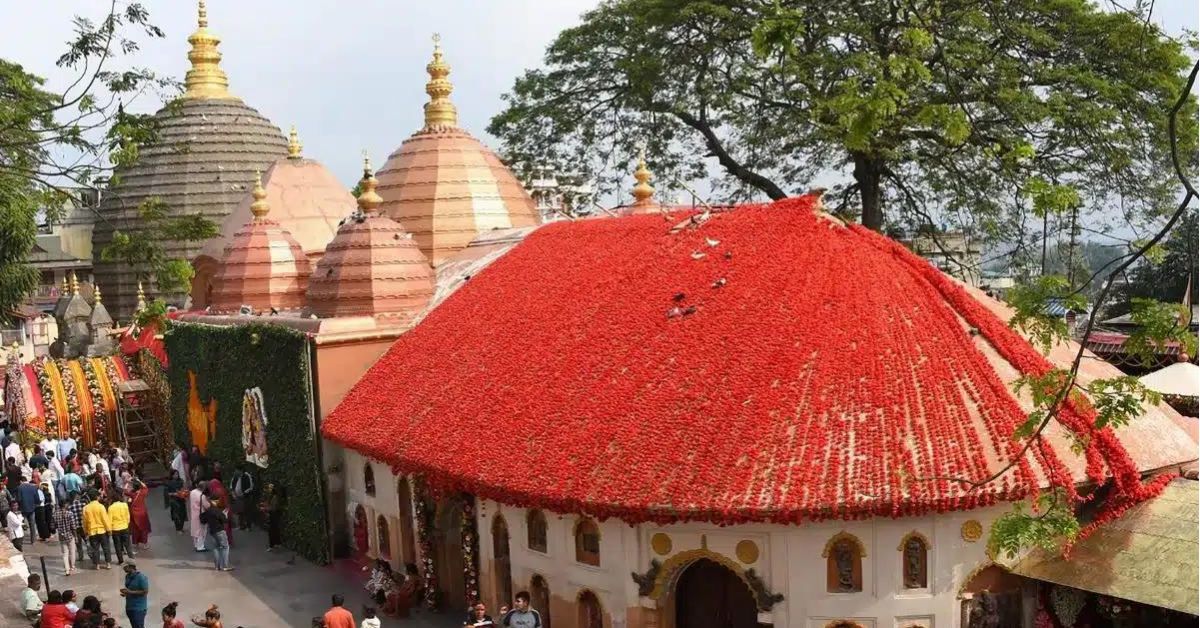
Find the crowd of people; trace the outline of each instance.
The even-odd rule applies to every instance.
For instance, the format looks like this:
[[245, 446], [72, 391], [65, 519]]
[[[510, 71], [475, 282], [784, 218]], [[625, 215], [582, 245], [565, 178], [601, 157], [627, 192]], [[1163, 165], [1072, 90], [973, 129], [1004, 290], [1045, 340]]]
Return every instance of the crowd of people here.
[[[531, 596], [527, 591], [521, 591], [516, 594], [512, 607], [502, 606], [499, 614], [500, 620], [494, 620], [487, 612], [486, 605], [481, 601], [477, 601], [468, 607], [463, 623], [464, 628], [508, 627], [513, 628], [544, 628], [540, 613], [530, 606]], [[313, 617], [312, 628], [381, 628], [381, 623], [375, 606], [364, 606], [362, 622], [356, 626], [353, 614], [345, 608], [344, 596], [337, 594], [332, 596], [330, 609], [321, 617]], [[384, 573], [390, 573], [390, 567], [385, 567], [387, 561], [378, 561], [373, 571], [371, 579], [368, 583], [368, 590], [374, 597], [381, 589], [377, 578], [382, 580]], [[405, 578], [406, 583], [416, 578]]]
[[[379, 628], [378, 613], [394, 617], [408, 617], [410, 609], [424, 596], [417, 566], [411, 563], [406, 565], [404, 574], [395, 573], [388, 561], [377, 558], [364, 587], [377, 606], [364, 607], [364, 620], [359, 628]], [[481, 601], [476, 601], [468, 607], [463, 625], [467, 627], [511, 626], [515, 628], [541, 628], [541, 618], [538, 612], [530, 607], [530, 595], [523, 591], [517, 594], [511, 608], [506, 605], [501, 606], [498, 614], [499, 620], [495, 620], [488, 614], [486, 605]], [[349, 624], [332, 622], [328, 612], [322, 624], [314, 620], [314, 625], [329, 628], [353, 627], [352, 615]], [[335, 595], [333, 613], [344, 618], [349, 614], [339, 602], [341, 597]]]
[[[126, 600], [126, 614], [133, 628], [144, 627], [147, 584], [130, 559], [149, 547], [151, 528], [148, 506], [149, 487], [127, 451], [113, 443], [101, 443], [84, 450], [75, 438], [45, 438], [25, 449], [6, 425], [0, 425], [0, 449], [3, 453], [3, 493], [0, 497], [0, 515], [6, 535], [19, 552], [36, 543], [58, 541], [65, 578], [76, 573], [85, 554], [93, 569], [110, 570], [114, 561], [126, 571], [127, 583], [120, 593]], [[267, 483], [258, 502], [254, 474], [245, 466], [239, 467], [225, 484], [220, 463], [208, 460], [195, 446], [189, 451], [180, 446], [173, 454], [169, 478], [164, 484], [164, 503], [179, 534], [187, 523], [196, 551], [212, 551], [215, 569], [231, 572], [230, 554], [235, 518], [238, 530], [251, 529], [260, 513], [267, 519], [269, 551], [282, 544], [283, 490]], [[25, 617], [41, 628], [115, 626], [115, 618], [100, 610], [98, 597], [88, 596], [78, 606], [74, 591], [50, 591], [41, 598], [41, 576], [33, 574], [21, 596]], [[220, 611], [214, 606], [191, 620], [194, 625], [221, 628]], [[175, 627], [176, 603], [162, 609], [164, 626]]]

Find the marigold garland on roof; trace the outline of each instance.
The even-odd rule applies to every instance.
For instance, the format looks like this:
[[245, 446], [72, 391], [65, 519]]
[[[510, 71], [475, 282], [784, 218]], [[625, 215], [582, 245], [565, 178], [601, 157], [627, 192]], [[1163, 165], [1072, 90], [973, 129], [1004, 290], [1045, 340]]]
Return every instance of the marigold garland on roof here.
[[[1116, 519], [1133, 505], [1160, 494], [1172, 477], [1168, 472], [1143, 482], [1138, 467], [1110, 427], [1096, 430], [1096, 411], [1084, 397], [1071, 397], [1064, 403], [1056, 418], [1086, 444], [1087, 476], [1094, 482], [1102, 485], [1110, 474], [1117, 492], [1108, 497], [1093, 521], [1082, 529], [1075, 542], [1084, 539], [1105, 522]], [[1044, 375], [1055, 367], [1012, 329], [989, 312], [960, 285], [898, 244], [858, 225], [851, 227], [881, 249], [891, 251], [908, 265], [924, 275], [963, 315], [966, 320], [977, 327], [1002, 356], [1026, 375]], [[1068, 478], [1054, 477], [1056, 484], [1065, 488], [1074, 497], [1074, 483]]]
[[[983, 479], [1019, 453], [1022, 444], [1011, 437], [1026, 413], [966, 329], [964, 317], [1020, 372], [1035, 372], [1037, 352], [997, 317], [925, 262], [879, 236], [813, 215], [813, 197], [714, 213], [699, 227], [672, 231], [659, 215], [548, 224], [477, 275], [395, 343], [323, 423], [323, 435], [403, 471], [422, 474], [436, 489], [462, 491], [514, 505], [638, 521], [776, 522], [914, 515], [969, 509], [1032, 496], [1041, 485], [1063, 486], [1073, 496], [1075, 480], [1052, 446], [1034, 447], [1012, 470], [980, 489], [969, 490], [954, 478]], [[1088, 457], [1088, 476], [1102, 479], [1106, 463], [1122, 485], [1132, 486], [1124, 449], [1110, 432], [1097, 434]], [[496, 449], [510, 452], [506, 465], [483, 464]], [[484, 443], [469, 437], [485, 427], [491, 436]], [[1078, 424], [1079, 407], [1064, 413]]]

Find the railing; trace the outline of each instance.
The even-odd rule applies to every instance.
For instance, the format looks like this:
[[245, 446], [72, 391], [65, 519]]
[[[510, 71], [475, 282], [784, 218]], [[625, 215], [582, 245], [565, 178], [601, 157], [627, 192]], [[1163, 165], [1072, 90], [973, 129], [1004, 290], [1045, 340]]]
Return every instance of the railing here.
[[40, 285], [36, 290], [34, 296], [35, 299], [44, 300], [50, 300], [57, 299], [60, 295], [60, 288], [56, 285]]

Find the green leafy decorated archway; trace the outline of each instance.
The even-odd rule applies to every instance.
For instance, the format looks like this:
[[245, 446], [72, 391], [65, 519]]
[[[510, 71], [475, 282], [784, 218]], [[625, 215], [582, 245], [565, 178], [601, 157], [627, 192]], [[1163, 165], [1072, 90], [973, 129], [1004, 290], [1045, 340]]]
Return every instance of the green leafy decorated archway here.
[[280, 326], [257, 323], [229, 326], [174, 323], [164, 337], [169, 361], [170, 409], [175, 440], [189, 445], [192, 441], [188, 426], [189, 372], [194, 374], [201, 403], [207, 406], [215, 399], [216, 413], [213, 432], [209, 437], [207, 455], [229, 472], [247, 459], [242, 444], [243, 400], [247, 389], [261, 389], [264, 413], [268, 418], [265, 431], [270, 465], [259, 471], [260, 487], [271, 481], [286, 488], [287, 496], [283, 526], [284, 545], [315, 562], [328, 563], [329, 555], [325, 497], [318, 456], [319, 442], [313, 417], [310, 344], [306, 334]]

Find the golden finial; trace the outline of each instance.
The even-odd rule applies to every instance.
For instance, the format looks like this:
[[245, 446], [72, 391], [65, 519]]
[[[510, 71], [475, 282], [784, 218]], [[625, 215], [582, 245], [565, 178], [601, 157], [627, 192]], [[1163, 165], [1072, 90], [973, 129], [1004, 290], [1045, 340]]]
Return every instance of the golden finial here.
[[147, 303], [146, 305], [145, 293], [143, 288], [143, 284], [139, 279], [137, 287], [137, 294], [136, 292], [137, 301], [136, 310], [140, 312], [146, 309]]
[[65, 295], [69, 293], [70, 289], [69, 279], [67, 275], [64, 275], [62, 283], [62, 294]]
[[383, 200], [375, 191], [378, 182], [373, 173], [369, 158], [364, 154], [364, 164], [363, 177], [360, 183], [361, 191], [357, 200], [358, 207], [365, 215], [372, 215], [377, 211]]
[[71, 291], [73, 295], [79, 295], [79, 283], [76, 275], [74, 271], [72, 271], [70, 276], [71, 286]]
[[430, 97], [430, 101], [424, 105], [426, 130], [457, 126], [457, 114], [455, 106], [449, 99], [453, 86], [447, 78], [450, 72], [450, 66], [444, 61], [440, 41], [440, 35], [434, 34], [433, 38], [434, 46], [433, 58], [426, 68], [430, 78], [426, 85], [426, 92]]
[[93, 284], [93, 295], [95, 304], [99, 304], [102, 302], [102, 298], [101, 291], [98, 284]]
[[187, 56], [192, 66], [185, 75], [185, 91], [183, 99], [229, 99], [236, 98], [228, 92], [228, 78], [220, 66], [221, 55], [217, 48], [221, 40], [207, 29], [208, 24], [205, 0], [199, 0], [198, 9], [198, 28], [187, 40], [192, 46]]
[[262, 184], [261, 172], [256, 171], [255, 187], [252, 192], [252, 196], [256, 200], [251, 204], [250, 209], [256, 221], [266, 220], [265, 219], [270, 210], [269, 204], [266, 202], [267, 193]]
[[292, 125], [289, 133], [288, 150], [288, 159], [302, 159], [302, 149], [303, 147], [299, 140], [297, 131], [295, 125]]
[[648, 169], [645, 160], [645, 153], [644, 148], [639, 151], [638, 166], [634, 174], [634, 176], [637, 182], [633, 188], [634, 206], [645, 206], [653, 204], [653, 200], [654, 189], [649, 183], [653, 175]]

